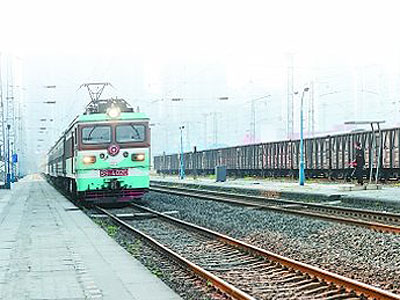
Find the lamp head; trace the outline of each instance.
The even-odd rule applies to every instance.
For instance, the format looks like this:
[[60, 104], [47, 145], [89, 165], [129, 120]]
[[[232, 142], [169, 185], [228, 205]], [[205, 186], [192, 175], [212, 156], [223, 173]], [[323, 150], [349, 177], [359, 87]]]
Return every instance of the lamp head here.
[[121, 111], [119, 107], [114, 105], [111, 106], [111, 107], [107, 109], [107, 114], [109, 117], [114, 119], [119, 117], [121, 113]]

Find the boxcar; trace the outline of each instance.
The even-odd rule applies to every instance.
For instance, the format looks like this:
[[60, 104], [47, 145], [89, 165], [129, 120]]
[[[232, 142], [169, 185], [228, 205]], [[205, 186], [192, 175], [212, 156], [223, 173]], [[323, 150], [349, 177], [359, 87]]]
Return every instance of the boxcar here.
[[[380, 159], [379, 180], [398, 180], [400, 172], [400, 128], [382, 129], [381, 137], [375, 135], [376, 140], [382, 145], [381, 155], [378, 157], [378, 151], [373, 151], [375, 143], [374, 134], [370, 131], [346, 133], [305, 139], [305, 173], [307, 178], [325, 178], [340, 179], [345, 177], [349, 172], [349, 162], [354, 158], [354, 142], [359, 141], [365, 150], [365, 162], [364, 176], [368, 178], [371, 168], [374, 175]], [[270, 176], [279, 177], [284, 176], [297, 177], [299, 166], [299, 140], [287, 140], [281, 141], [247, 145], [185, 153], [184, 152], [185, 174], [213, 174], [215, 166], [225, 165], [229, 176]], [[159, 173], [170, 174], [178, 174], [180, 158], [179, 154], [155, 156], [154, 161], [155, 170]]]

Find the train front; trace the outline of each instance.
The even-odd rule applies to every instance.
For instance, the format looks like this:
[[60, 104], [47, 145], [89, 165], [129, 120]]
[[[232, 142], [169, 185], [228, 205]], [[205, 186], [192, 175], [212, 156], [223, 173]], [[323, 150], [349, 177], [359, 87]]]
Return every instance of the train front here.
[[78, 199], [92, 203], [127, 203], [135, 199], [141, 198], [148, 191], [149, 185], [150, 139], [149, 120], [144, 113], [123, 110], [127, 107], [115, 101], [106, 105], [98, 112], [83, 115], [79, 117], [77, 129], [78, 150], [75, 161], [76, 187]]

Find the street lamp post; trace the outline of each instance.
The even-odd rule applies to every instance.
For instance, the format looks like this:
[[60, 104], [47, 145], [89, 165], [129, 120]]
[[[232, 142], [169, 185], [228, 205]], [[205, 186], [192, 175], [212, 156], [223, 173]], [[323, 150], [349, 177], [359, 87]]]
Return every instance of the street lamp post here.
[[10, 124], [7, 124], [7, 128], [6, 126], [7, 132], [7, 165], [6, 182], [6, 188], [9, 189], [11, 188], [10, 168], [10, 134], [9, 134], [11, 126]]
[[[154, 136], [156, 137], [156, 133], [157, 133], [157, 137], [161, 135], [164, 137], [164, 143], [160, 142], [163, 145], [161, 146], [157, 144], [157, 148], [154, 144], [153, 147], [153, 149], [155, 154], [161, 152], [165, 153], [167, 152], [169, 148], [169, 144], [168, 129], [167, 124], [161, 123], [157, 122], [159, 123], [151, 123], [148, 125], [152, 128], [164, 128], [154, 131]], [[154, 138], [155, 140], [160, 141], [161, 141], [161, 138]], [[160, 130], [162, 130], [161, 133], [160, 135]], [[153, 136], [153, 131], [152, 134]]]
[[[299, 185], [303, 187], [305, 180], [305, 172], [304, 147], [304, 138], [303, 133], [304, 129], [303, 122], [303, 105], [304, 95], [309, 89], [308, 87], [304, 88], [304, 89], [302, 93], [300, 107], [300, 157], [299, 176]], [[297, 93], [298, 92], [294, 93], [297, 94]]]
[[257, 98], [250, 100], [251, 102], [251, 115], [252, 119], [251, 126], [251, 142], [254, 144], [256, 141], [256, 102], [260, 100], [264, 100], [266, 104], [266, 102], [265, 98], [271, 97], [271, 96], [269, 93], [268, 95]]
[[[213, 143], [215, 146], [218, 142], [218, 118], [221, 113], [222, 112], [216, 111], [212, 111], [214, 112], [210, 112], [204, 113], [202, 114], [204, 118], [204, 149], [208, 148], [207, 147], [208, 138], [207, 132], [208, 134], [207, 125], [207, 119], [209, 116], [212, 117], [213, 133]], [[171, 98], [170, 101], [175, 102], [183, 102], [187, 100], [186, 98], [176, 97], [175, 98]], [[228, 101], [230, 98], [227, 96], [223, 96], [219, 97], [216, 97], [217, 101]], [[189, 137], [189, 128], [186, 128], [187, 133], [187, 137]], [[193, 122], [184, 121], [189, 125]], [[182, 118], [180, 118], [179, 122], [182, 122]], [[187, 141], [188, 145], [189, 143], [189, 138]]]
[[[43, 104], [46, 104], [51, 105], [50, 114], [51, 115], [49, 119], [48, 118], [49, 124], [50, 143], [53, 143], [58, 133], [55, 125], [54, 118], [54, 112], [53, 105], [54, 105], [58, 102], [54, 101], [43, 101]], [[50, 124], [50, 122], [53, 122], [53, 124]]]
[[43, 101], [43, 105], [44, 104], [50, 105], [50, 111], [49, 109], [50, 114], [49, 121], [54, 123], [49, 123], [49, 127], [50, 143], [53, 143], [59, 133], [56, 126], [55, 119], [59, 119], [55, 117], [55, 112], [54, 108], [57, 104], [57, 102], [55, 99], [55, 93], [57, 86], [55, 85], [46, 85], [43, 87], [49, 91], [47, 95], [47, 100]]
[[13, 183], [15, 183], [15, 166], [14, 162], [15, 148], [14, 142], [11, 142], [11, 157], [10, 155], [11, 161], [11, 173], [10, 178], [11, 178], [10, 182]]
[[202, 114], [204, 118], [204, 125], [203, 123], [204, 129], [204, 142], [203, 149], [207, 149], [207, 142], [208, 138], [207, 140], [208, 135], [207, 126], [207, 119], [209, 115], [209, 113], [204, 113]]
[[185, 127], [183, 126], [181, 126], [179, 127], [180, 131], [180, 137], [181, 149], [180, 166], [180, 179], [183, 180], [185, 176], [184, 165], [184, 160], [183, 143], [183, 130]]

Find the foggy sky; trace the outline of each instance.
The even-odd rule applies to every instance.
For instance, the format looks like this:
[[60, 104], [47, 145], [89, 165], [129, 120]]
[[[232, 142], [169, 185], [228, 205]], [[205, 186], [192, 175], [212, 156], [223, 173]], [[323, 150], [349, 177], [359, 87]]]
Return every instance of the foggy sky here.
[[[0, 20], [1, 31], [0, 50], [4, 55], [21, 58], [23, 66], [23, 100], [25, 104], [24, 118], [28, 133], [27, 144], [28, 149], [36, 149], [40, 135], [35, 128], [40, 127], [40, 119], [54, 119], [53, 123], [47, 124], [52, 131], [42, 148], [46, 149], [89, 100], [86, 91], [77, 89], [83, 82], [110, 81], [115, 88], [107, 90], [106, 95], [126, 98], [134, 107], [138, 106], [152, 118], [153, 154], [178, 152], [180, 125], [185, 124], [185, 149], [244, 144], [248, 142], [251, 134], [251, 100], [267, 95], [271, 97], [256, 102], [256, 142], [286, 139], [287, 81], [289, 62], [289, 55], [293, 55], [294, 91], [313, 85], [313, 93], [305, 94], [306, 134], [322, 134], [354, 130], [343, 125], [344, 121], [366, 119], [385, 119], [388, 127], [398, 125], [400, 101], [400, 47], [395, 32], [399, 25], [396, 1], [237, 1], [145, 1], [67, 1], [54, 2], [50, 1], [4, 1], [1, 6], [6, 13]], [[294, 135], [299, 132], [299, 97], [294, 98]], [[52, 108], [43, 104], [43, 100], [54, 99], [58, 103]], [[311, 97], [314, 102], [314, 117], [311, 123]], [[54, 90], [43, 88], [49, 85], [57, 85]], [[182, 98], [181, 102], [172, 102], [171, 98]], [[219, 101], [219, 97], [228, 97], [228, 101]]]

